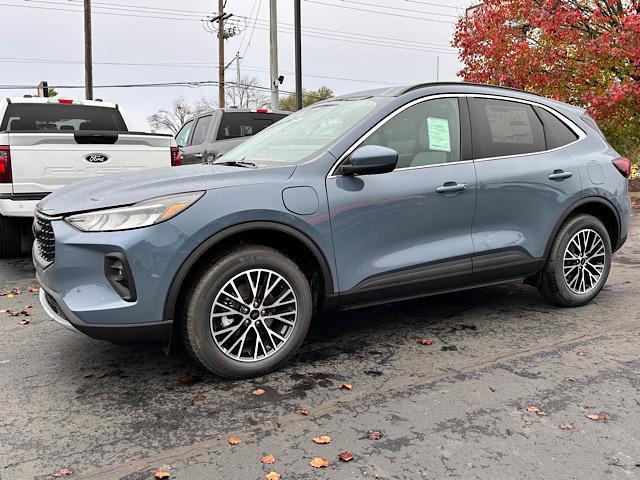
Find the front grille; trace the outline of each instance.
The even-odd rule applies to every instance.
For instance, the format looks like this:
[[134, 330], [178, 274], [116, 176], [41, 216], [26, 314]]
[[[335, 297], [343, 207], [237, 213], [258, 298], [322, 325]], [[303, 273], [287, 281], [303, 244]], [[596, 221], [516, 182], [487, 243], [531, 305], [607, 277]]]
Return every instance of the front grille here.
[[52, 263], [55, 259], [55, 235], [52, 226], [51, 221], [41, 216], [36, 212], [33, 225], [33, 234], [34, 234], [37, 251], [40, 257], [47, 263]]
[[47, 302], [51, 308], [57, 315], [66, 320], [68, 320], [62, 309], [61, 309], [59, 305], [52, 295], [45, 291], [45, 298]]

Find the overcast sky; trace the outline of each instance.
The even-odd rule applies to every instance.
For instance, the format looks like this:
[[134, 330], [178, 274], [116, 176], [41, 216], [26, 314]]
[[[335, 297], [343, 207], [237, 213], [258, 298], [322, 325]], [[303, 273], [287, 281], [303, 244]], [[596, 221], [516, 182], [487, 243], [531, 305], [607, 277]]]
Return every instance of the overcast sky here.
[[[435, 81], [437, 57], [440, 65], [440, 80], [455, 80], [460, 67], [456, 52], [450, 45], [456, 19], [471, 2], [466, 0], [302, 0], [303, 50], [303, 87], [311, 90], [326, 84], [337, 94], [391, 85]], [[93, 52], [95, 85], [217, 80], [217, 38], [203, 28], [201, 20], [217, 9], [217, 0], [93, 0]], [[1, 37], [0, 48], [0, 85], [34, 85], [44, 79], [51, 85], [84, 85], [82, 0], [0, 0]], [[234, 14], [240, 34], [226, 41], [226, 62], [231, 61], [238, 50], [244, 55], [241, 65], [242, 76], [256, 77], [262, 86], [269, 86], [269, 0], [227, 0], [226, 11]], [[217, 100], [217, 86], [207, 86], [196, 88], [182, 86], [157, 88], [95, 88], [94, 97], [119, 103], [126, 111], [131, 130], [149, 130], [146, 117], [160, 108], [169, 106], [173, 99], [181, 95], [193, 101], [206, 96]], [[293, 24], [293, 0], [278, 0], [279, 44], [279, 69], [285, 80], [282, 90], [295, 90]], [[60, 89], [61, 96], [75, 98], [84, 97], [84, 89]], [[0, 89], [1, 96], [20, 96], [35, 91]], [[230, 80], [235, 81], [235, 69], [229, 69]]]

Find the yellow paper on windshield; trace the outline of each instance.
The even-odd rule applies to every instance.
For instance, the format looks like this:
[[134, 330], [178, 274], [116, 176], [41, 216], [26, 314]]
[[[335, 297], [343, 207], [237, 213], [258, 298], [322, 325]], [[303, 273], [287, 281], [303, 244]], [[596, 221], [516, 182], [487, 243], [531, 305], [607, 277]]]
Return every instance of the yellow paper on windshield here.
[[444, 119], [432, 117], [428, 117], [427, 121], [429, 144], [429, 149], [431, 150], [447, 152], [451, 152], [451, 145], [450, 138], [449, 123], [447, 119]]

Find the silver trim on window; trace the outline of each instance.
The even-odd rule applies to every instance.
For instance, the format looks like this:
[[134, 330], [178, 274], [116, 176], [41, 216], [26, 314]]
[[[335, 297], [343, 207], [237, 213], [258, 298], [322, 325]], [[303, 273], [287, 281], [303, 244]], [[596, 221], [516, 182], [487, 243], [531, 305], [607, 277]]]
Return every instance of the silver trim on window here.
[[436, 94], [416, 99], [400, 107], [379, 122], [370, 129], [361, 137], [335, 162], [326, 178], [336, 178], [342, 176], [334, 174], [345, 159], [380, 127], [405, 110], [413, 106], [427, 101], [444, 98], [486, 98], [527, 104], [544, 109], [555, 116], [575, 133], [579, 137], [574, 141], [562, 146], [551, 149], [521, 154], [473, 159], [454, 162], [448, 162], [430, 165], [400, 168], [393, 171], [398, 171], [420, 169], [446, 165], [452, 165], [476, 162], [544, 154], [566, 148], [575, 144], [586, 138], [587, 134], [573, 122], [563, 115], [552, 108], [537, 102], [530, 100], [492, 94], [466, 93], [452, 94]]

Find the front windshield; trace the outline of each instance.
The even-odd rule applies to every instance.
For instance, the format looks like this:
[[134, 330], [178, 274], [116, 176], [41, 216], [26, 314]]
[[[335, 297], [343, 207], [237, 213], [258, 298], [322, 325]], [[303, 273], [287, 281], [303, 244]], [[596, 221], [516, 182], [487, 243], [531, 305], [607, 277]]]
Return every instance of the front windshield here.
[[361, 100], [332, 101], [309, 107], [284, 118], [273, 125], [257, 134], [221, 157], [220, 161], [241, 161], [254, 163], [259, 165], [275, 163], [298, 164], [319, 153], [346, 132], [367, 115], [380, 103], [382, 99], [359, 99]]

